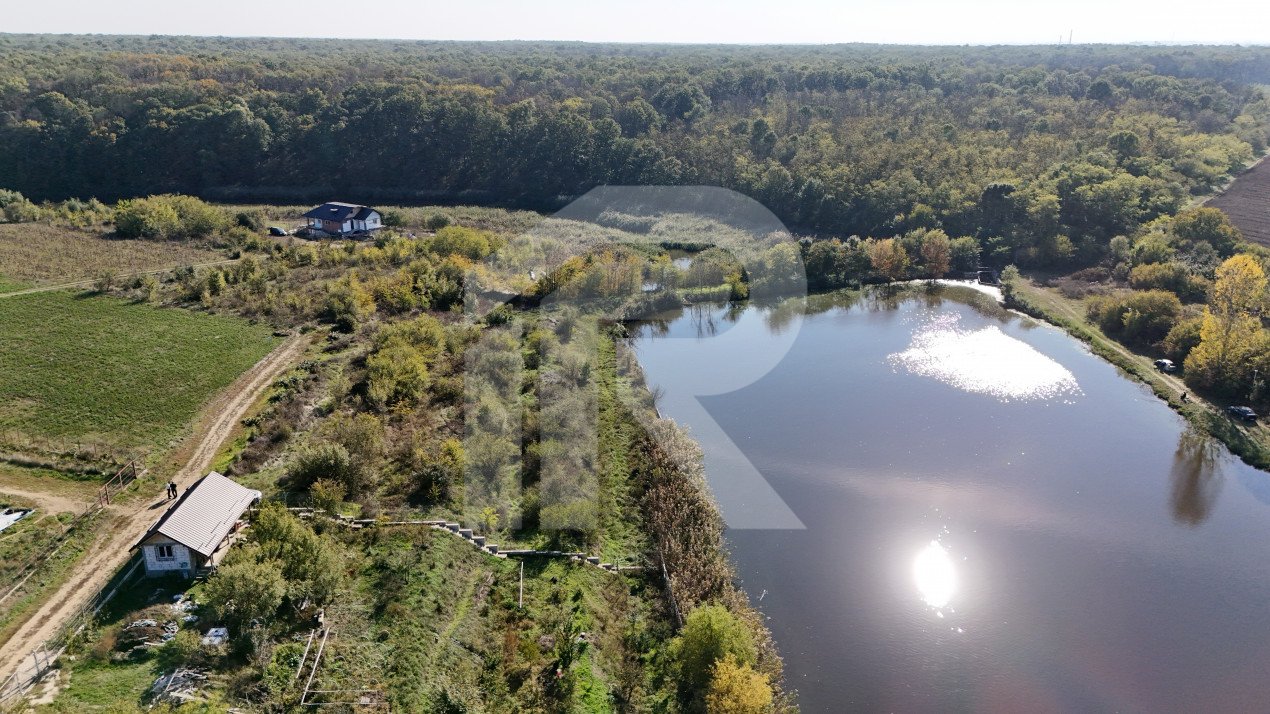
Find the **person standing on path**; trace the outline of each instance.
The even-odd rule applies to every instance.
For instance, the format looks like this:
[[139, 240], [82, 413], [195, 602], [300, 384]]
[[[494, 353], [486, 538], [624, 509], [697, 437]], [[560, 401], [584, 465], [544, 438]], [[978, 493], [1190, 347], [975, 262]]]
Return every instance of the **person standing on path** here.
[[168, 499], [171, 500], [176, 498], [178, 494], [178, 489], [176, 484], [174, 481], [170, 481], [167, 487]]

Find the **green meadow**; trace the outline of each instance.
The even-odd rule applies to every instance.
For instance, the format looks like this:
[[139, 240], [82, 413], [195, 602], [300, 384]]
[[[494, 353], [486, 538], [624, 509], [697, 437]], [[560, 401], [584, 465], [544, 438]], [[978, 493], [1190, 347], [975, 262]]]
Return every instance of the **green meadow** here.
[[106, 297], [57, 291], [10, 297], [0, 301], [0, 431], [12, 440], [15, 432], [29, 438], [89, 441], [122, 450], [164, 445], [180, 433], [205, 401], [268, 353], [278, 342], [268, 327], [233, 318], [170, 308], [163, 308]]

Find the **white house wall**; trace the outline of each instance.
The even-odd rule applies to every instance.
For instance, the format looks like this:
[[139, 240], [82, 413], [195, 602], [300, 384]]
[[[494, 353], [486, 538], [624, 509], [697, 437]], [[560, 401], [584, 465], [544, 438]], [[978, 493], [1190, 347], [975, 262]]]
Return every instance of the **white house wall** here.
[[[175, 542], [166, 543], [148, 543], [142, 546], [142, 550], [145, 561], [145, 567], [147, 574], [161, 574], [179, 571], [187, 571], [192, 572], [194, 568], [194, 560], [192, 552], [185, 546]], [[169, 560], [160, 560], [158, 556], [158, 549], [159, 545], [170, 545], [173, 550], [173, 558]]]

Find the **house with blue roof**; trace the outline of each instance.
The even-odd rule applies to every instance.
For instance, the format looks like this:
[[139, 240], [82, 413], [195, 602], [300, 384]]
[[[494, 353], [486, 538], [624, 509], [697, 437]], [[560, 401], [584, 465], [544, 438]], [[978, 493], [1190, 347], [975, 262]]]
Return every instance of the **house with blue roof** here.
[[372, 232], [383, 227], [381, 214], [375, 209], [367, 206], [338, 202], [328, 202], [311, 210], [304, 215], [307, 227], [311, 230], [335, 236], [347, 236]]

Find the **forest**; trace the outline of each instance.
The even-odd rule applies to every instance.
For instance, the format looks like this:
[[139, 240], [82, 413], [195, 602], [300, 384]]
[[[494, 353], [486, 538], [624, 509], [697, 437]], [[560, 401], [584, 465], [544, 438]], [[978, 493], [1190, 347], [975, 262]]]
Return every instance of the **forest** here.
[[867, 45], [741, 48], [545, 43], [456, 43], [0, 35], [0, 158], [5, 186], [36, 200], [96, 197], [105, 200], [174, 192], [223, 201], [293, 203], [341, 197], [367, 203], [500, 205], [549, 211], [597, 185], [712, 185], [733, 189], [763, 203], [795, 232], [825, 236], [889, 236], [920, 228], [976, 237], [1002, 266], [1018, 253], [1033, 264], [1093, 263], [1109, 239], [1177, 210], [1270, 145], [1270, 104], [1260, 83], [1270, 83], [1270, 54], [1255, 48], [1072, 47], [906, 48]]

